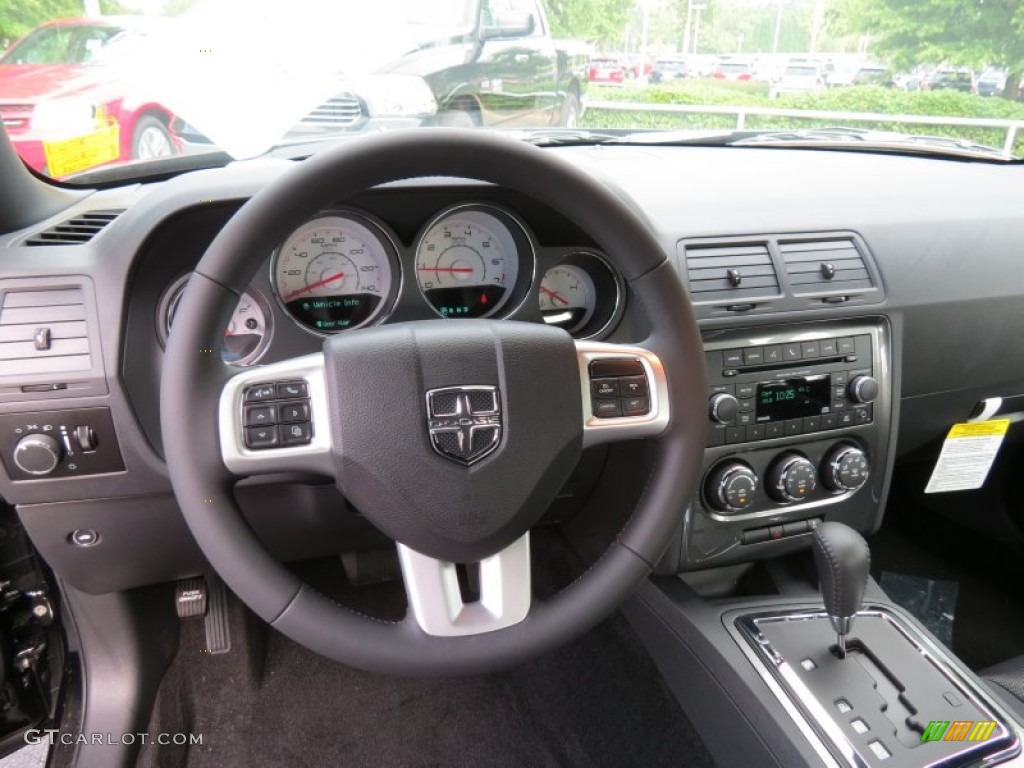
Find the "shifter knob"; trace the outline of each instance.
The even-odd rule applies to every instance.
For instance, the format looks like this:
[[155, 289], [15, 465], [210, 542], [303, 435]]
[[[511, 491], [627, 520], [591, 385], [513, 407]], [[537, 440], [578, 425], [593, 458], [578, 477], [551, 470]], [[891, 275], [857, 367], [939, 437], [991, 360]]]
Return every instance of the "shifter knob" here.
[[861, 535], [846, 525], [835, 522], [824, 522], [815, 529], [812, 544], [815, 563], [826, 610], [833, 627], [837, 631], [840, 655], [845, 657], [846, 637], [854, 617], [861, 606], [868, 576], [870, 557], [868, 545]]

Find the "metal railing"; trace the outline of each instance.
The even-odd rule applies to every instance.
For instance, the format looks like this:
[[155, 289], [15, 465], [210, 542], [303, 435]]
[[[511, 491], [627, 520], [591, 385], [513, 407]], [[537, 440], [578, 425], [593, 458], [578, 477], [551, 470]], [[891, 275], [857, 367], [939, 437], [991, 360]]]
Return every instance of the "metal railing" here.
[[853, 122], [914, 124], [999, 129], [1005, 131], [1003, 150], [1012, 155], [1018, 132], [1024, 128], [1024, 120], [973, 118], [814, 110], [784, 109], [740, 106], [665, 104], [607, 101], [587, 101], [587, 111], [614, 111], [659, 113], [736, 115], [736, 130], [744, 130], [748, 116], [779, 117], [816, 120], [836, 121], [842, 124]]

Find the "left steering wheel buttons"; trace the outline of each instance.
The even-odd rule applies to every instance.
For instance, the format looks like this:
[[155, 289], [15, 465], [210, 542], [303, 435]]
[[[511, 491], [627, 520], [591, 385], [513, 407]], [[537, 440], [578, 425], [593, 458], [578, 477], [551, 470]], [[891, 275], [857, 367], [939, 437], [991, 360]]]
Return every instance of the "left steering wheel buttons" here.
[[255, 450], [276, 447], [279, 443], [279, 436], [277, 426], [260, 426], [258, 427], [245, 427], [245, 442], [247, 447]]

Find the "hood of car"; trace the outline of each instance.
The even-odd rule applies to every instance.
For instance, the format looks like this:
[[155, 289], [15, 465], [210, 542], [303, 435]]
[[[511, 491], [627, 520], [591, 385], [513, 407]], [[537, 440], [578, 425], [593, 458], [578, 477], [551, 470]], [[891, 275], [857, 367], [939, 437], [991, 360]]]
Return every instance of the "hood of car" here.
[[97, 87], [102, 80], [97, 76], [95, 67], [86, 65], [70, 64], [9, 64], [0, 66], [0, 100], [7, 101], [32, 102], [76, 94]]

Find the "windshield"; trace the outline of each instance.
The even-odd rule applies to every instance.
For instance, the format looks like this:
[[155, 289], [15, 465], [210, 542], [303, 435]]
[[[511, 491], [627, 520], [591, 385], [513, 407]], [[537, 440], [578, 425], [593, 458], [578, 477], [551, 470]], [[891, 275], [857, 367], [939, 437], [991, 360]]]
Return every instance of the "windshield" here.
[[914, 3], [897, 0], [384, 0], [349, 2], [326, 0], [50, 0], [8, 3], [0, 18], [0, 116], [14, 147], [34, 171], [70, 182], [90, 183], [112, 168], [120, 180], [264, 156], [301, 157], [382, 131], [458, 126], [508, 132], [537, 141], [673, 141], [739, 132], [749, 145], [757, 132], [773, 132], [773, 148], [786, 147], [785, 135], [825, 143], [857, 135], [857, 148], [869, 150], [882, 135], [886, 151], [906, 150], [942, 158], [957, 148], [987, 146], [1009, 156], [1024, 157], [1024, 37], [1024, 8], [1018, 3], [977, 3], [966, 17], [954, 0]]

